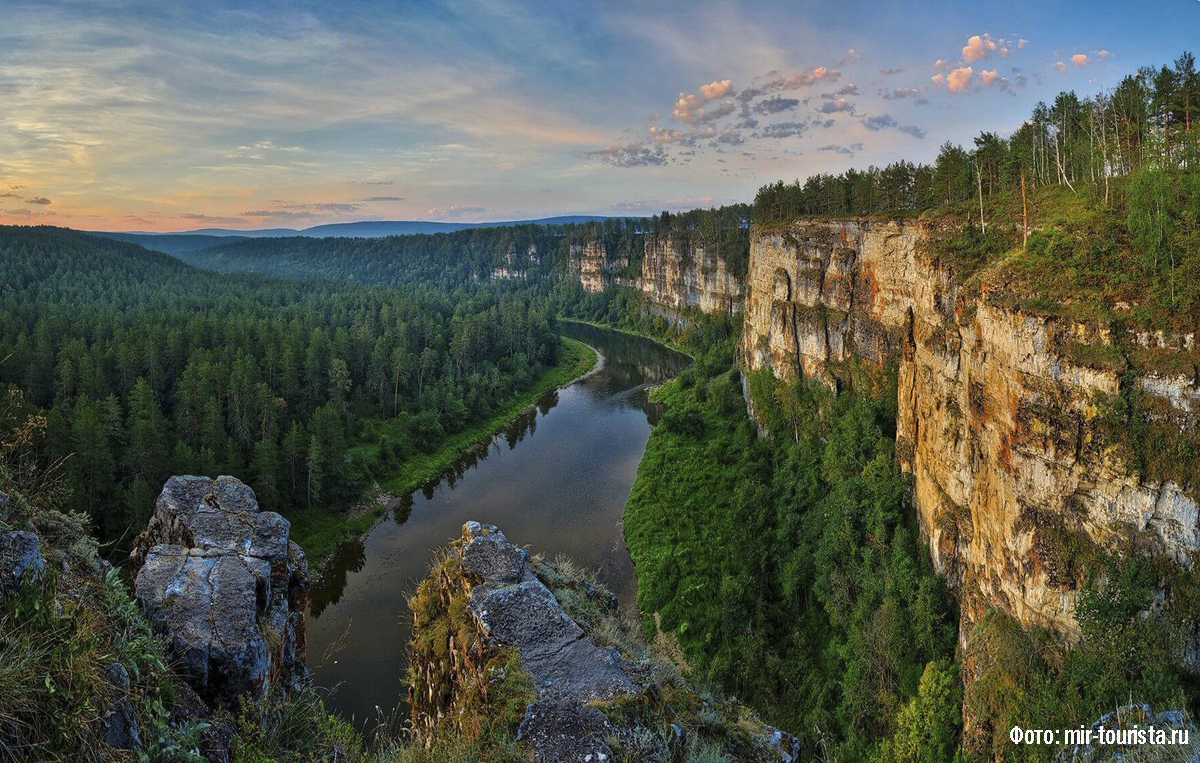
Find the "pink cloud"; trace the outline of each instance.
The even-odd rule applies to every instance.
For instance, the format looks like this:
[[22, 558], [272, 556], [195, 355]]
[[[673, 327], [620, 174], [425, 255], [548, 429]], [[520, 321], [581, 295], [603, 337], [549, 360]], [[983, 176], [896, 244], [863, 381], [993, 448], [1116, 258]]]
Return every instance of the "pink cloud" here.
[[1085, 66], [1090, 62], [1088, 56], [1081, 53], [1076, 53], [1071, 58], [1072, 63], [1078, 68], [1081, 68]]
[[675, 120], [683, 122], [690, 122], [699, 114], [703, 114], [703, 109], [698, 109], [699, 98], [693, 94], [686, 94], [681, 92], [673, 108], [673, 116]]
[[946, 60], [938, 58], [934, 64], [935, 68], [942, 69], [946, 68], [950, 65]]
[[995, 42], [991, 40], [989, 35], [980, 36], [976, 35], [969, 38], [966, 46], [962, 47], [962, 56], [964, 60], [969, 63], [979, 61], [987, 58], [990, 53], [995, 51], [997, 46]]
[[981, 83], [985, 86], [990, 86], [996, 83], [1000, 78], [997, 70], [981, 70], [980, 75]]
[[951, 93], [964, 92], [970, 85], [974, 72], [972, 66], [956, 68], [947, 75], [947, 88]]
[[1067, 67], [1065, 63], [1061, 61], [1057, 61], [1054, 65], [1054, 68], [1061, 73], [1066, 71]]
[[1105, 49], [1101, 49], [1096, 51], [1095, 52], [1096, 56], [1102, 60], [1105, 60], [1111, 56], [1113, 56], [1111, 52]]
[[1018, 49], [1023, 49], [1027, 45], [1028, 41], [1023, 38], [1017, 40], [1017, 45]]
[[931, 77], [931, 81], [936, 85], [941, 85], [945, 82], [946, 76], [942, 73], [937, 73]]
[[714, 81], [708, 84], [700, 86], [699, 91], [704, 100], [713, 100], [724, 96], [730, 92], [731, 88], [731, 79], [725, 79], [720, 81]]

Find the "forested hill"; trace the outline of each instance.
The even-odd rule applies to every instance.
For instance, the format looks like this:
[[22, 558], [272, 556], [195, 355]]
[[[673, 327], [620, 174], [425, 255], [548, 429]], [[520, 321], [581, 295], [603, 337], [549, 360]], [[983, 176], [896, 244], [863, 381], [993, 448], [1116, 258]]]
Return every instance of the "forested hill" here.
[[235, 236], [195, 234], [148, 234], [126, 233], [90, 232], [92, 236], [135, 244], [153, 251], [161, 252], [175, 256], [187, 252], [191, 252], [210, 247], [227, 244], [245, 239], [246, 237]]
[[[128, 242], [81, 233], [73, 230], [48, 226], [25, 227], [21, 226], [0, 226], [0, 246], [7, 256], [4, 266], [10, 274], [27, 279], [19, 282], [21, 286], [28, 286], [64, 267], [82, 267], [104, 269], [120, 269], [127, 275], [138, 278], [161, 275], [163, 268], [172, 273], [190, 269], [174, 258]], [[8, 281], [9, 286], [18, 286], [18, 282]]]
[[397, 286], [425, 286], [451, 290], [501, 277], [536, 281], [553, 273], [566, 273], [572, 247], [601, 242], [609, 268], [628, 278], [641, 278], [645, 234], [657, 234], [708, 243], [736, 274], [744, 276], [748, 257], [749, 205], [737, 204], [719, 208], [672, 214], [667, 212], [647, 218], [609, 218], [578, 223], [513, 225], [508, 227], [474, 228], [446, 233], [400, 235], [377, 238], [313, 238], [304, 236], [242, 240], [193, 251], [180, 251], [176, 256], [192, 265], [216, 271], [259, 274], [273, 277]]
[[565, 249], [577, 226], [525, 226], [467, 230], [450, 233], [416, 234], [378, 238], [315, 238], [301, 237], [252, 239], [179, 254], [182, 261], [219, 272], [256, 273], [275, 277], [367, 283], [394, 286], [417, 284], [452, 289], [474, 280], [486, 280], [496, 267], [513, 267], [533, 274], [544, 272], [560, 254], [565, 259]]
[[264, 509], [335, 508], [357, 499], [370, 474], [349, 452], [356, 441], [383, 442], [373, 435], [387, 421], [386, 459], [395, 460], [433, 450], [448, 436], [492, 415], [498, 402], [533, 383], [541, 370], [557, 361], [560, 346], [551, 317], [525, 297], [482, 287], [467, 296], [429, 289], [397, 289], [213, 274], [132, 245], [56, 228], [0, 227], [0, 441], [6, 468], [52, 489], [60, 506], [88, 513], [103, 540], [120, 540], [143, 527], [157, 487], [171, 474], [232, 474], [252, 484]]

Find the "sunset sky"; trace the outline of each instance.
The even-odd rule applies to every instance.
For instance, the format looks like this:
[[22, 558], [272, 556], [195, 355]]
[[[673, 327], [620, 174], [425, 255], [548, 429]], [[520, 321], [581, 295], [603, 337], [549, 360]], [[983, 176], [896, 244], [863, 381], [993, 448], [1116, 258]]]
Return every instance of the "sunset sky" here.
[[632, 215], [750, 200], [763, 182], [904, 159], [931, 161], [945, 140], [966, 144], [982, 129], [1011, 133], [1037, 102], [1067, 88], [1090, 96], [1146, 64], [1167, 64], [1200, 39], [1200, 2], [809, 3], [741, 2], [522, 2], [514, 0], [282, 3], [0, 2], [0, 223], [49, 224], [97, 230], [295, 227], [363, 219], [484, 221], [568, 214]]

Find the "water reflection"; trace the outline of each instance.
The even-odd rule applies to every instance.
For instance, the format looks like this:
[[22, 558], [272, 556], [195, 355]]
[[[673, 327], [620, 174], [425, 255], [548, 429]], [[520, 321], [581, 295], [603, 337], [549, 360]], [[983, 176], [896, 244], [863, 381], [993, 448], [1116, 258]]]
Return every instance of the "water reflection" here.
[[326, 607], [339, 601], [349, 575], [361, 571], [365, 563], [365, 547], [362, 539], [356, 539], [350, 542], [342, 544], [334, 551], [327, 568], [327, 575], [333, 578], [311, 588], [309, 598], [310, 614], [312, 618], [319, 618]]
[[[392, 506], [393, 522], [380, 523], [360, 543], [338, 550], [323, 580], [311, 591], [308, 651], [316, 682], [327, 687], [341, 686], [329, 702], [335, 708], [360, 720], [375, 717], [375, 705], [388, 710], [401, 699], [400, 679], [406, 666], [409, 619], [405, 597], [428, 570], [432, 551], [458, 535], [462, 523], [471, 518], [501, 526], [511, 538], [537, 552], [566, 554], [599, 574], [626, 606], [633, 603], [637, 584], [621, 530], [621, 515], [652, 425], [662, 416], [662, 407], [646, 402], [647, 388], [673, 377], [688, 364], [688, 358], [653, 342], [581, 324], [563, 324], [562, 333], [594, 346], [604, 357], [603, 368], [575, 384], [546, 394], [490, 441], [465, 454], [437, 479]], [[341, 652], [320, 660], [331, 645], [344, 644]]]

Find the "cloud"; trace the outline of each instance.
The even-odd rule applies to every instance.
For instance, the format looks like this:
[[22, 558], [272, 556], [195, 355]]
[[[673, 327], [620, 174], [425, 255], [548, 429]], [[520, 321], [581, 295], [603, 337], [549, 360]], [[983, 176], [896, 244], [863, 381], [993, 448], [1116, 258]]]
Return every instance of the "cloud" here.
[[856, 143], [851, 146], [846, 146], [835, 144], [824, 145], [815, 149], [820, 152], [827, 152], [850, 156], [854, 156], [857, 151], [862, 149], [863, 143]]
[[777, 95], [776, 97], [765, 99], [757, 103], [754, 107], [754, 111], [763, 115], [771, 115], [776, 114], [793, 109], [800, 104], [799, 99], [785, 98]]
[[899, 100], [920, 95], [926, 88], [913, 88], [897, 87], [889, 94], [884, 95], [885, 100]]
[[404, 197], [396, 196], [375, 196], [371, 197], [367, 197], [361, 201], [365, 202], [398, 202], [404, 200]]
[[485, 207], [477, 206], [466, 206], [452, 205], [452, 206], [440, 209], [431, 208], [426, 212], [429, 217], [458, 218], [464, 215], [475, 215], [480, 214], [486, 211]]
[[922, 106], [927, 105], [930, 103], [929, 99], [921, 97], [923, 98], [919, 98], [915, 101], [915, 105]]
[[727, 145], [741, 145], [746, 142], [745, 138], [736, 130], [731, 127], [727, 127], [719, 136], [714, 139], [716, 143]]
[[1028, 41], [1023, 38], [1017, 40], [1017, 49], [1023, 49], [1027, 45]]
[[683, 122], [691, 122], [697, 110], [702, 113], [703, 109], [697, 109], [699, 102], [699, 97], [693, 94], [689, 95], [681, 92], [673, 108], [673, 118], [678, 121]]
[[930, 78], [931, 82], [936, 85], [940, 86], [945, 83], [946, 79], [946, 75], [942, 73], [937, 73]]
[[1082, 68], [1091, 62], [1086, 54], [1078, 53], [1072, 56], [1071, 60], [1075, 67]]
[[734, 126], [740, 129], [752, 129], [757, 128], [759, 123], [757, 119], [747, 116], [740, 119]]
[[945, 69], [950, 65], [948, 61], [938, 58], [934, 63], [934, 67], [938, 69]]
[[1057, 71], [1061, 73], [1067, 71], [1067, 65], [1061, 61], [1057, 61], [1053, 66]]
[[898, 127], [896, 120], [890, 115], [885, 114], [861, 119], [862, 124], [869, 130], [874, 131], [878, 131], [885, 128]]
[[901, 67], [897, 68], [879, 68], [879, 74], [884, 77], [895, 75], [903, 72], [905, 70]]
[[288, 203], [287, 206], [294, 209], [305, 209], [320, 213], [347, 213], [359, 210], [363, 207], [363, 204], [358, 202], [324, 202], [311, 204], [301, 203]]
[[219, 224], [241, 223], [246, 222], [242, 219], [237, 217], [213, 216], [200, 213], [184, 213], [177, 216], [178, 219]]
[[672, 112], [673, 118], [677, 121], [687, 124], [701, 124], [708, 123], [732, 114], [736, 109], [736, 105], [732, 100], [728, 100], [714, 108], [709, 109], [699, 106], [701, 102], [700, 98], [693, 94], [680, 93]]
[[840, 70], [819, 66], [809, 71], [795, 72], [785, 75], [772, 72], [766, 75], [769, 79], [742, 90], [736, 97], [741, 103], [747, 103], [760, 96], [783, 91], [788, 91], [810, 86], [819, 82], [836, 82], [841, 76]]
[[964, 92], [969, 87], [974, 73], [973, 68], [968, 66], [954, 69], [946, 76], [946, 83], [948, 91], [952, 93]]
[[845, 112], [854, 114], [854, 104], [848, 101], [844, 98], [835, 98], [837, 99], [826, 101], [819, 109], [820, 113], [829, 114]]
[[697, 130], [688, 131], [676, 130], [655, 125], [650, 127], [651, 136], [653, 141], [658, 144], [670, 144], [674, 143], [690, 145], [694, 142], [697, 136]]
[[849, 83], [832, 93], [824, 93], [821, 97], [825, 99], [833, 99], [839, 96], [852, 95], [856, 95], [859, 93], [859, 89], [857, 85], [853, 83]]
[[395, 181], [396, 180], [388, 179], [386, 180], [371, 180], [363, 181], [366, 185], [383, 186], [387, 186], [394, 185]]
[[6, 192], [4, 193], [0, 193], [0, 198], [20, 198], [19, 194], [12, 192]]
[[1000, 78], [998, 71], [994, 70], [981, 70], [980, 77], [981, 84], [985, 86], [990, 86], [996, 83]]
[[1095, 51], [1095, 55], [1102, 60], [1106, 60], [1113, 55], [1111, 52], [1105, 49], [1102, 49]]
[[901, 125], [889, 114], [883, 114], [877, 116], [864, 118], [860, 120], [864, 127], [872, 131], [880, 131], [886, 129], [896, 129], [907, 134], [919, 139], [923, 139], [927, 133], [920, 127], [913, 125]]
[[991, 40], [989, 35], [980, 36], [974, 35], [968, 39], [967, 45], [962, 48], [962, 57], [965, 62], [970, 63], [986, 59], [990, 53], [996, 51], [997, 46], [995, 42]]
[[32, 197], [25, 200], [27, 204], [30, 204], [42, 206], [49, 205], [52, 203], [50, 199], [43, 196], [38, 197]]
[[320, 218], [335, 215], [343, 215], [353, 213], [362, 209], [364, 205], [359, 202], [301, 202], [270, 200], [275, 208], [247, 211], [240, 213], [244, 217], [248, 217], [288, 221]]
[[276, 145], [273, 140], [263, 139], [252, 144], [240, 145], [227, 155], [230, 158], [238, 158], [261, 159], [270, 153], [280, 153], [293, 154], [306, 152], [307, 148], [297, 145]]
[[794, 137], [802, 135], [808, 130], [808, 123], [803, 121], [794, 121], [773, 124], [767, 126], [754, 135], [755, 137], [774, 140]]
[[650, 146], [643, 142], [633, 142], [622, 145], [614, 145], [598, 150], [586, 152], [586, 156], [598, 159], [603, 163], [610, 166], [626, 168], [665, 165], [668, 160], [665, 152], [661, 146]]
[[735, 104], [732, 100], [728, 100], [715, 108], [705, 111], [697, 123], [705, 123], [712, 122], [734, 113], [737, 108]]
[[729, 93], [731, 89], [731, 79], [725, 79], [720, 81], [714, 81], [708, 84], [700, 86], [699, 91], [702, 98], [707, 101], [717, 99], [722, 97]]
[[850, 48], [845, 56], [839, 61], [839, 65], [847, 65], [861, 61], [863, 57], [852, 48]]

